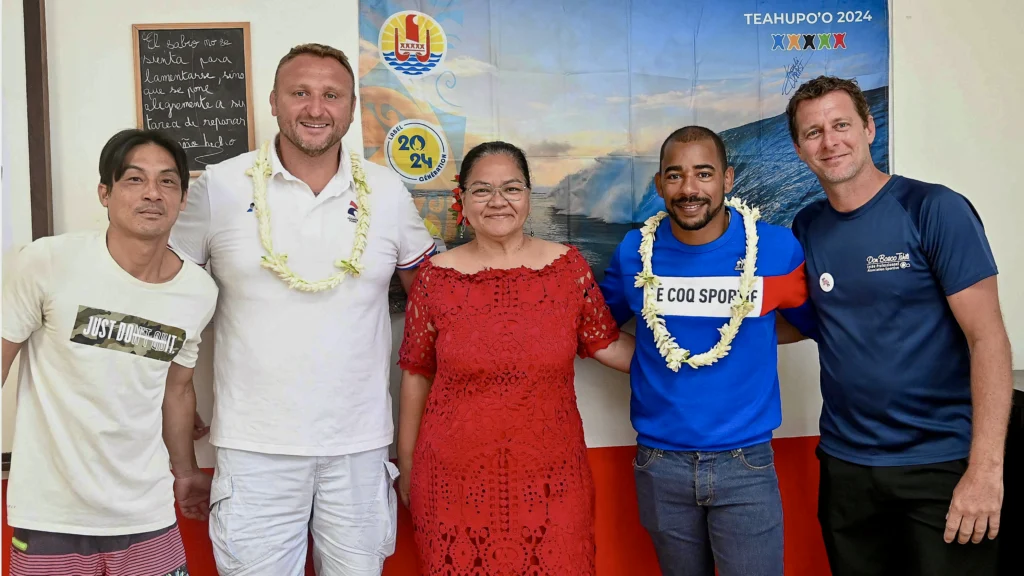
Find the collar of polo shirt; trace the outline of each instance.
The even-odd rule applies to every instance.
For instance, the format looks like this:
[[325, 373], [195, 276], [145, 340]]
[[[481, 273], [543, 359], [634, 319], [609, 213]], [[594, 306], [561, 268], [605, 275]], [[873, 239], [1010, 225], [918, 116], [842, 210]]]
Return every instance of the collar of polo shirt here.
[[[334, 178], [339, 180], [342, 186], [326, 186], [322, 194], [324, 199], [339, 196], [344, 192], [355, 187], [355, 183], [352, 171], [351, 153], [343, 142], [339, 148], [339, 165], [338, 170]], [[272, 140], [273, 144], [270, 148], [271, 174], [271, 179], [278, 177], [297, 182], [302, 182], [299, 178], [292, 174], [283, 164], [278, 154], [278, 148], [277, 144], [280, 134]]]

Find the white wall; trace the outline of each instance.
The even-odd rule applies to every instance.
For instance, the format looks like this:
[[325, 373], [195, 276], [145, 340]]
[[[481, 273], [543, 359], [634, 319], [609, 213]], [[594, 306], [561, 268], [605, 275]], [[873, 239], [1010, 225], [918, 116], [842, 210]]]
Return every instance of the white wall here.
[[2, 38], [3, 158], [3, 226], [4, 251], [31, 241], [29, 183], [27, 147], [28, 143], [24, 37], [22, 2], [4, 2], [2, 17]]
[[[7, 270], [7, 255], [13, 250], [31, 241], [30, 202], [27, 146], [28, 142], [23, 11], [22, 2], [4, 0], [2, 11], [2, 88], [3, 204], [3, 270]], [[10, 452], [14, 421], [13, 417], [16, 394], [17, 361], [9, 377], [11, 385], [3, 387], [2, 452]]]
[[[1010, 114], [1010, 102], [1020, 103], [1024, 82], [989, 46], [992, 38], [1013, 38], [1012, 23], [1024, 19], [1024, 4], [1013, 0], [987, 0], [968, 11], [956, 0], [894, 0], [893, 163], [900, 174], [946, 183], [970, 197], [984, 217], [1002, 273], [1001, 283], [1004, 311], [1015, 348], [1015, 367], [1024, 369], [1024, 306], [1018, 297], [1024, 288], [1024, 263], [1015, 248], [1016, 214], [1024, 210], [1017, 167], [1009, 155], [1022, 149], [1015, 136], [1024, 133], [1021, 117]], [[105, 214], [95, 198], [96, 156], [108, 135], [135, 122], [131, 32], [132, 23], [208, 21], [251, 21], [253, 80], [257, 140], [271, 136], [276, 128], [267, 101], [276, 61], [293, 45], [313, 40], [334, 45], [354, 58], [358, 53], [356, 0], [294, 0], [285, 11], [278, 2], [181, 0], [168, 7], [128, 0], [80, 2], [54, 0], [47, 4], [51, 107], [51, 133], [56, 231], [103, 227]], [[625, 445], [635, 438], [628, 420], [628, 379], [588, 361], [577, 363], [577, 392], [590, 446]], [[816, 434], [821, 400], [817, 387], [817, 359], [813, 345], [802, 343], [780, 349], [780, 372], [783, 382], [784, 423], [777, 436]], [[20, 1], [3, 3], [4, 35], [4, 96], [8, 98], [8, 46], [20, 49]], [[212, 403], [209, 343], [196, 375], [201, 413], [208, 418]], [[345, 143], [361, 149], [360, 119], [356, 119]], [[395, 353], [401, 334], [402, 318], [392, 319]], [[200, 447], [200, 464], [211, 465], [211, 453], [204, 440]], [[23, 156], [13, 159], [15, 166], [28, 166]], [[27, 197], [27, 185], [14, 193]], [[4, 429], [5, 451], [10, 437]], [[5, 397], [4, 414], [11, 414]], [[24, 141], [23, 124], [17, 137]]]
[[968, 197], [982, 216], [1000, 272], [1001, 303], [1014, 353], [1014, 368], [1024, 370], [1024, 255], [1021, 250], [1024, 178], [1021, 174], [1024, 126], [1021, 107], [1024, 102], [1024, 77], [1019, 59], [993, 49], [993, 40], [1019, 37], [1019, 25], [1024, 16], [1024, 3], [1019, 0], [979, 0], [971, 6], [956, 0], [893, 0], [893, 48], [894, 64], [892, 134], [894, 145], [894, 171], [906, 176], [943, 183]]

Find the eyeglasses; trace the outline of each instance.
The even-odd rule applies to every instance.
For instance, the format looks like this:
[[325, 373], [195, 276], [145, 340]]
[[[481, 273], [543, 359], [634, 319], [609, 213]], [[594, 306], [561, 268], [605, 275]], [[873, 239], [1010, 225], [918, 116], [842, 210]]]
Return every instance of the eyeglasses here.
[[490, 201], [496, 192], [500, 192], [501, 196], [508, 202], [512, 203], [521, 201], [528, 192], [528, 188], [521, 185], [508, 185], [498, 188], [494, 188], [490, 186], [483, 185], [481, 186], [475, 186], [467, 190], [467, 195], [470, 196], [475, 203], [486, 203]]

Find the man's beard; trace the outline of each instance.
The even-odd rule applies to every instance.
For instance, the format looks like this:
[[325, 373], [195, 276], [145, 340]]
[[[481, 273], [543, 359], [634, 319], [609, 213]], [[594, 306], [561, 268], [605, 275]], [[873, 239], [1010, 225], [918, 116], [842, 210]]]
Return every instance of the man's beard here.
[[297, 126], [293, 125], [281, 130], [282, 135], [286, 138], [297, 148], [306, 155], [310, 157], [317, 157], [324, 154], [342, 139], [342, 134], [336, 130], [331, 132], [322, 145], [312, 146], [301, 139], [298, 134], [298, 130]]
[[827, 169], [822, 172], [822, 179], [831, 184], [837, 184], [852, 180], [857, 174], [860, 168], [856, 164], [852, 164], [844, 169], [829, 170]]
[[871, 162], [870, 157], [868, 159], [858, 158], [855, 153], [851, 153], [850, 163], [846, 166], [832, 168], [822, 167], [819, 179], [831, 184], [840, 184], [851, 180], [855, 178], [868, 162]]
[[688, 203], [702, 203], [709, 206], [711, 202], [708, 198], [701, 196], [691, 196], [686, 198], [680, 198], [674, 201], [672, 207], [668, 211], [670, 217], [674, 223], [682, 229], [689, 231], [694, 231], [699, 230], [707, 226], [722, 209], [724, 205], [724, 200], [717, 205], [706, 210], [703, 217], [701, 217], [695, 222], [685, 222], [678, 217], [674, 208], [676, 205], [680, 205]]

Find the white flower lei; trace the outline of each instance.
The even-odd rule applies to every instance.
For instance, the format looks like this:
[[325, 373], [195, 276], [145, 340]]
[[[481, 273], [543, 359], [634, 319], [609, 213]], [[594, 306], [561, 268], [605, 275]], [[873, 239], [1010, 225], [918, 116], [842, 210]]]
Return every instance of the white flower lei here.
[[356, 154], [351, 154], [352, 173], [357, 195], [358, 211], [355, 236], [351, 255], [349, 259], [336, 261], [334, 265], [341, 270], [326, 279], [313, 282], [304, 279], [295, 274], [287, 265], [287, 255], [275, 253], [272, 247], [270, 213], [266, 203], [267, 183], [272, 173], [272, 168], [269, 159], [269, 140], [262, 145], [252, 168], [245, 171], [247, 175], [253, 177], [253, 189], [254, 211], [257, 218], [260, 241], [267, 254], [261, 257], [261, 266], [274, 272], [292, 289], [309, 292], [318, 292], [332, 289], [339, 285], [348, 274], [358, 277], [362, 269], [360, 260], [367, 243], [370, 215], [369, 189], [359, 158]]
[[745, 316], [753, 310], [753, 304], [749, 298], [756, 280], [754, 275], [757, 255], [757, 239], [756, 222], [759, 218], [759, 209], [750, 208], [737, 197], [724, 202], [728, 206], [734, 207], [743, 218], [746, 241], [746, 251], [740, 277], [738, 294], [732, 299], [730, 320], [719, 329], [722, 338], [708, 352], [692, 356], [690, 351], [679, 347], [665, 326], [665, 320], [658, 317], [660, 311], [656, 305], [655, 289], [661, 281], [652, 271], [652, 256], [654, 236], [661, 220], [668, 215], [664, 210], [646, 220], [641, 230], [642, 238], [639, 249], [643, 268], [636, 276], [635, 287], [644, 287], [644, 302], [641, 314], [653, 334], [660, 353], [666, 359], [668, 368], [677, 372], [683, 363], [695, 368], [710, 365], [727, 356], [734, 338]]

